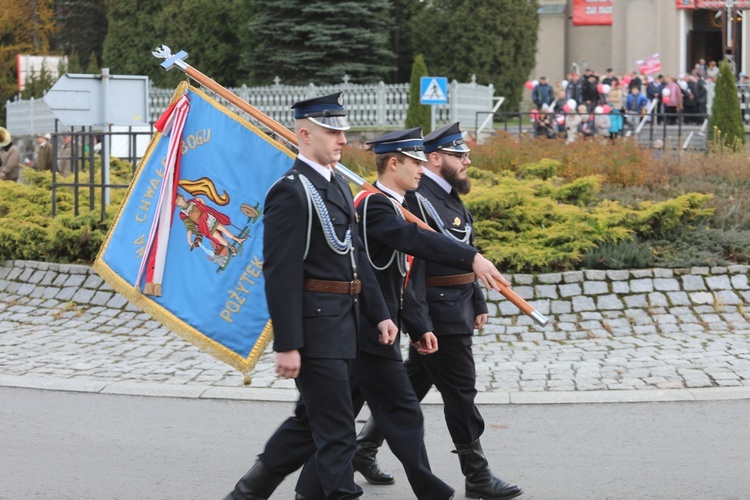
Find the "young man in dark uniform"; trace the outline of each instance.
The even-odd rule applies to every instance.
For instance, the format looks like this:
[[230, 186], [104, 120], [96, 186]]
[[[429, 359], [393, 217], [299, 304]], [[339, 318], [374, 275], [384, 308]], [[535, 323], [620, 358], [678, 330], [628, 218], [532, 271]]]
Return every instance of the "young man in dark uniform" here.
[[[484, 422], [474, 402], [476, 375], [472, 349], [472, 333], [486, 323], [488, 311], [482, 291], [474, 276], [458, 268], [427, 261], [425, 269], [426, 298], [435, 333], [439, 342], [439, 351], [429, 356], [420, 356], [412, 346], [406, 366], [410, 380], [418, 398], [423, 400], [433, 383], [441, 393], [445, 407], [445, 419], [459, 458], [461, 469], [466, 478], [465, 485], [467, 498], [510, 499], [523, 494], [520, 488], [493, 475], [481, 447], [479, 439], [484, 430]], [[468, 193], [471, 184], [466, 172], [470, 164], [469, 149], [464, 142], [457, 122], [436, 130], [425, 137], [426, 169], [417, 190], [405, 196], [413, 212], [445, 236], [473, 248], [473, 218], [460, 199], [460, 194]], [[355, 461], [374, 456], [374, 451], [383, 439], [374, 424], [368, 423], [358, 438], [358, 449]]]
[[[413, 283], [422, 284], [423, 280], [416, 277], [419, 269], [409, 270], [407, 254], [476, 272], [494, 289], [494, 279], [507, 283], [497, 269], [473, 248], [449, 240], [440, 234], [420, 229], [416, 224], [407, 222], [401, 212], [406, 191], [416, 189], [424, 169], [422, 163], [425, 159], [421, 127], [390, 133], [368, 142], [373, 146], [379, 179], [375, 184], [384, 194], [360, 193], [355, 201], [360, 221], [358, 227], [367, 255], [393, 319], [408, 332], [415, 350], [422, 355], [433, 354], [438, 347], [426, 309], [414, 300]], [[360, 332], [359, 356], [353, 363], [355, 413], [366, 400], [373, 415], [380, 425], [392, 451], [403, 465], [416, 498], [440, 500], [452, 498], [455, 490], [432, 474], [424, 445], [424, 427], [419, 402], [410, 384], [403, 364], [398, 341], [388, 346], [378, 343], [374, 324], [362, 317]], [[316, 475], [312, 467], [306, 466], [300, 477], [297, 490], [306, 499], [322, 499], [321, 491], [315, 489]], [[354, 469], [360, 470], [355, 460]]]
[[344, 131], [349, 129], [340, 93], [299, 102], [293, 105], [299, 153], [294, 165], [268, 192], [264, 207], [264, 273], [268, 306], [274, 330], [274, 349], [277, 353], [276, 372], [284, 378], [294, 378], [300, 393], [294, 416], [287, 419], [271, 437], [255, 465], [237, 484], [227, 499], [267, 499], [285, 476], [299, 468], [313, 454], [325, 498], [345, 500], [362, 496], [362, 489], [353, 480], [352, 458], [355, 450], [355, 426], [350, 383], [350, 361], [356, 357], [360, 309], [376, 328], [373, 333], [384, 344], [393, 343], [397, 332], [368, 263], [360, 247], [351, 192], [345, 182], [333, 173], [332, 166], [339, 161], [346, 141]]

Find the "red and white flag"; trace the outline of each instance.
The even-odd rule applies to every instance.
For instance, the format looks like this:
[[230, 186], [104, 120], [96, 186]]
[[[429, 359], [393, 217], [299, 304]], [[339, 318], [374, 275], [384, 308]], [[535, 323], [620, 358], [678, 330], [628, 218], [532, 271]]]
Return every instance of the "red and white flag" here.
[[637, 60], [636, 63], [639, 73], [646, 75], [662, 72], [662, 68], [658, 52], [657, 53], [643, 60]]

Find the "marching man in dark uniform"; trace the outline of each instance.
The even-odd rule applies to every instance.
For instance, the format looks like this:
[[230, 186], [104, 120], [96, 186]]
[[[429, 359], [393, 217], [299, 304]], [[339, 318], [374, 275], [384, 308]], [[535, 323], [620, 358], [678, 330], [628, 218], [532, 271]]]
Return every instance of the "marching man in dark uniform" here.
[[267, 193], [264, 210], [264, 273], [268, 306], [274, 330], [274, 349], [277, 353], [276, 370], [281, 377], [294, 378], [300, 393], [294, 416], [287, 419], [271, 437], [255, 465], [237, 484], [227, 499], [267, 500], [286, 475], [298, 469], [313, 454], [318, 476], [326, 499], [353, 499], [362, 495], [362, 489], [354, 482], [352, 465], [356, 434], [350, 384], [350, 361], [356, 357], [360, 309], [376, 328], [372, 333], [384, 344], [393, 344], [397, 331], [360, 245], [350, 191], [344, 180], [333, 174], [332, 167], [339, 160], [346, 141], [344, 131], [349, 129], [340, 93], [294, 103], [295, 129], [299, 144], [299, 154], [293, 166]]
[[[476, 391], [475, 387], [476, 375], [472, 349], [472, 330], [481, 328], [486, 323], [488, 310], [476, 275], [459, 268], [426, 261], [424, 284], [434, 333], [438, 339], [439, 347], [437, 352], [428, 356], [421, 356], [415, 347], [410, 348], [406, 369], [418, 399], [422, 400], [434, 383], [444, 400], [446, 424], [456, 448], [462, 472], [465, 476], [466, 496], [470, 498], [497, 499], [510, 499], [523, 494], [520, 488], [493, 475], [479, 441], [485, 426], [475, 402]], [[469, 149], [464, 142], [457, 122], [433, 131], [424, 139], [427, 167], [417, 190], [406, 195], [410, 210], [447, 238], [473, 248], [473, 219], [458, 195], [469, 193], [470, 183], [466, 170], [470, 164]], [[358, 437], [358, 448], [355, 463], [368, 459], [373, 463], [377, 448], [382, 442], [381, 434], [372, 422], [368, 422]]]
[[[420, 271], [410, 269], [406, 253], [477, 273], [491, 287], [496, 289], [494, 279], [507, 283], [494, 265], [469, 246], [454, 242], [437, 233], [420, 229], [416, 224], [407, 222], [401, 211], [406, 191], [416, 189], [424, 170], [422, 164], [425, 160], [421, 127], [390, 133], [368, 142], [373, 146], [378, 174], [376, 185], [384, 194], [360, 193], [355, 200], [360, 221], [358, 225], [369, 263], [373, 268], [392, 318], [408, 332], [415, 350], [423, 355], [434, 353], [438, 347], [426, 309], [417, 304], [412, 284], [424, 282], [414, 276]], [[454, 490], [432, 474], [424, 445], [424, 422], [417, 398], [410, 384], [403, 364], [398, 339], [392, 346], [378, 343], [376, 326], [363, 317], [360, 324], [359, 355], [352, 365], [356, 390], [353, 396], [356, 414], [366, 399], [374, 418], [378, 421], [392, 451], [403, 465], [416, 498], [442, 500], [453, 497]], [[299, 479], [297, 490], [305, 499], [322, 499], [313, 467], [306, 466]], [[375, 482], [389, 484], [393, 482], [392, 475], [374, 478]], [[370, 482], [374, 479], [355, 460], [354, 465]]]

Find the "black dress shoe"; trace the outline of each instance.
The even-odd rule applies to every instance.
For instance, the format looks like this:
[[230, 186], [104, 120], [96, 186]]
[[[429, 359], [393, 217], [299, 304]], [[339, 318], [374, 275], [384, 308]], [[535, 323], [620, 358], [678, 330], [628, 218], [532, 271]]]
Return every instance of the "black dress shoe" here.
[[395, 480], [393, 475], [385, 472], [380, 469], [377, 460], [369, 460], [356, 455], [355, 455], [352, 461], [353, 469], [361, 474], [366, 479], [368, 483], [375, 485], [387, 485], [394, 484]]

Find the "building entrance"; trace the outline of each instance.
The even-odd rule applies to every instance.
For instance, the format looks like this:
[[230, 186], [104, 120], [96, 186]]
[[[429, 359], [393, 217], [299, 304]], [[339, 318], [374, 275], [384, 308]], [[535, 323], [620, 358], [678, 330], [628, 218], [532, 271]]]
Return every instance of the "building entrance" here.
[[[684, 62], [687, 70], [692, 70], [694, 66], [701, 58], [708, 62], [712, 61], [720, 62], [724, 57], [726, 41], [726, 31], [723, 25], [727, 15], [716, 15], [721, 11], [702, 9], [697, 9], [692, 12], [692, 29], [688, 34], [688, 47], [687, 54], [688, 60]], [[732, 22], [733, 53], [735, 64], [739, 65], [742, 58], [741, 50], [742, 44], [742, 28], [741, 11], [735, 13]], [[735, 71], [741, 71], [741, 67], [737, 67]]]

